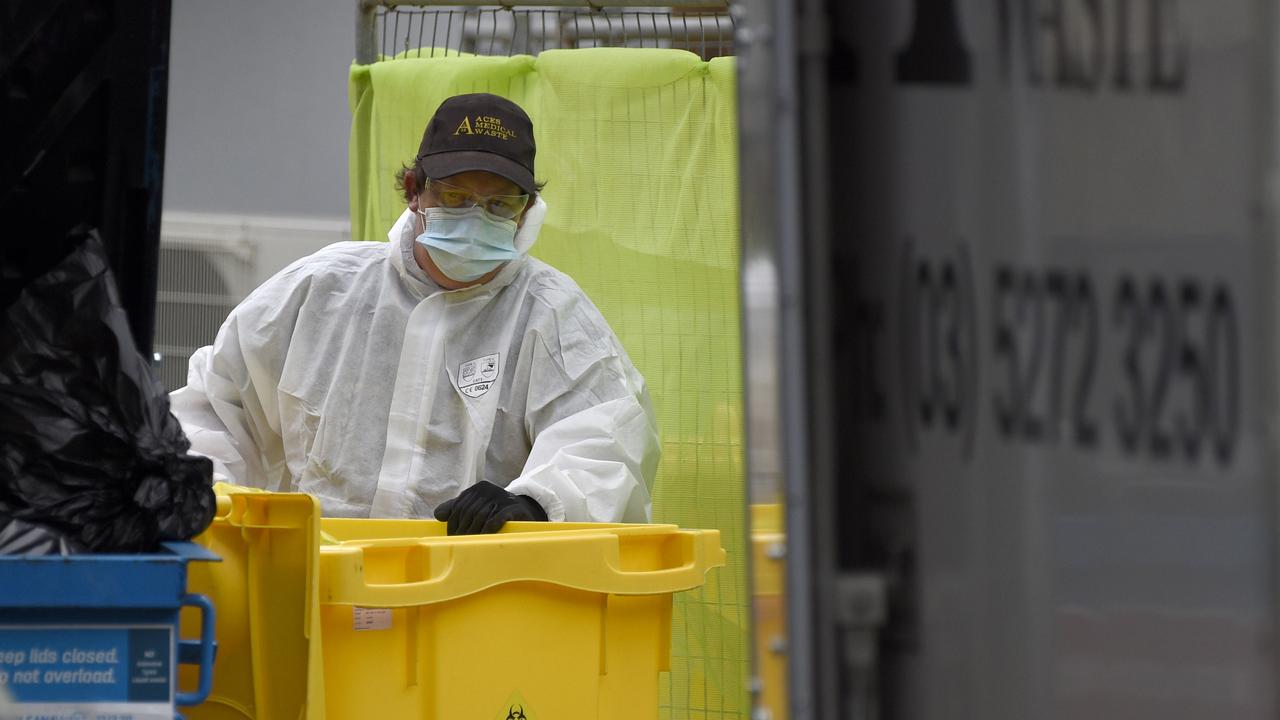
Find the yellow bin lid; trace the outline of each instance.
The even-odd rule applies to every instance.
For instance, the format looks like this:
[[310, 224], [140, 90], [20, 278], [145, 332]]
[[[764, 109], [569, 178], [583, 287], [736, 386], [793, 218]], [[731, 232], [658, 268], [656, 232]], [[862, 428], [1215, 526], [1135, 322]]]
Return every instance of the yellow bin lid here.
[[347, 604], [365, 607], [408, 607], [448, 601], [507, 583], [538, 582], [603, 594], [636, 595], [672, 593], [702, 586], [706, 572], [727, 562], [717, 530], [683, 530], [673, 525], [602, 525], [578, 524], [564, 531], [546, 530], [547, 524], [541, 524], [538, 532], [449, 537], [440, 535], [399, 539], [352, 540], [320, 548], [320, 601], [327, 604]]

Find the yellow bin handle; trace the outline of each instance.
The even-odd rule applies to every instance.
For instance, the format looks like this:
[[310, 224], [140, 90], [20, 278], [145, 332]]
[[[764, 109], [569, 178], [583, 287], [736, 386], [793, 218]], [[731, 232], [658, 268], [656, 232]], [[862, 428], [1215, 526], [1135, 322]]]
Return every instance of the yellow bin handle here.
[[[405, 607], [448, 601], [506, 583], [539, 582], [603, 594], [637, 595], [671, 593], [702, 586], [709, 568], [725, 565], [726, 556], [717, 530], [679, 530], [640, 527], [614, 530], [582, 530], [539, 533], [357, 542], [321, 548], [321, 603], [376, 607]], [[636, 547], [626, 551], [627, 537], [668, 536], [656, 552], [672, 565], [667, 567], [629, 569], [627, 565], [644, 564], [641, 560], [626, 561], [623, 556], [643, 553], [646, 548]], [[383, 565], [380, 559], [392, 558]]]

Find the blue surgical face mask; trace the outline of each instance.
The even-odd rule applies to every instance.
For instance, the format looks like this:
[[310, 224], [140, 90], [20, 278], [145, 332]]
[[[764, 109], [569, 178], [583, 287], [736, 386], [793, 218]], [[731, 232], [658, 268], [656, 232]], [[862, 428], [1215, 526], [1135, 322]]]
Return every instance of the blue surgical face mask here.
[[503, 263], [516, 259], [519, 255], [514, 246], [517, 223], [513, 220], [498, 218], [477, 207], [458, 209], [436, 207], [418, 211], [424, 220], [425, 231], [416, 237], [416, 241], [424, 246], [433, 261], [444, 275], [458, 282], [470, 282], [490, 272]]

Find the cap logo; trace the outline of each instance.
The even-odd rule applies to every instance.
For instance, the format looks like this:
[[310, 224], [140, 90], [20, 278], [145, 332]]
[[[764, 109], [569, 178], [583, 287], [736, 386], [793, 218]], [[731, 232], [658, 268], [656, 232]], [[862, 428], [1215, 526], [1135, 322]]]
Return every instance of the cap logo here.
[[463, 135], [478, 135], [494, 137], [504, 141], [515, 138], [516, 132], [504, 126], [501, 118], [485, 115], [478, 115], [473, 118], [464, 117], [453, 134], [454, 136]]

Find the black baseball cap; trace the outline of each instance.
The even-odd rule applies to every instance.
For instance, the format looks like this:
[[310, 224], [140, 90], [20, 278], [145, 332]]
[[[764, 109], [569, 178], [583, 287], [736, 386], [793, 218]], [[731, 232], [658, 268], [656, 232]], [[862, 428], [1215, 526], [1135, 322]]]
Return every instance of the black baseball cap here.
[[514, 102], [493, 94], [475, 93], [450, 97], [441, 104], [429, 122], [423, 135], [418, 157], [427, 176], [437, 179], [468, 171], [487, 171], [508, 179], [530, 195], [536, 192], [534, 179], [535, 145], [532, 122], [526, 113]]

